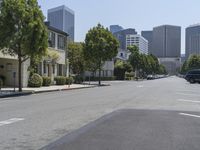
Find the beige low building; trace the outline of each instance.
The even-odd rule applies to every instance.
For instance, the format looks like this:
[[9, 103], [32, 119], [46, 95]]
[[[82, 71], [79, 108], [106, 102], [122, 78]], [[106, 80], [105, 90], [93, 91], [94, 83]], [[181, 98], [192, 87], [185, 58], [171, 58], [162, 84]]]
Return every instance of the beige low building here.
[[[64, 32], [52, 27], [48, 24], [46, 24], [48, 29], [49, 38], [48, 43], [49, 41], [49, 45], [48, 52], [51, 53], [57, 57], [56, 60], [55, 60], [50, 57], [44, 57], [42, 62], [38, 65], [38, 73], [42, 76], [47, 76], [51, 77], [53, 83], [53, 78], [56, 76], [64, 76], [68, 75], [68, 68], [69, 68], [66, 64], [67, 57], [66, 52], [67, 40], [68, 34]], [[6, 78], [5, 83], [6, 86], [10, 87], [18, 84], [18, 62], [17, 57], [15, 57], [8, 55], [4, 55], [4, 54], [0, 52], [0, 77], [3, 76]], [[29, 75], [28, 67], [30, 66], [30, 61], [28, 60], [22, 64], [22, 86], [25, 87], [28, 85], [28, 81]], [[14, 74], [16, 74], [16, 78], [14, 78]]]

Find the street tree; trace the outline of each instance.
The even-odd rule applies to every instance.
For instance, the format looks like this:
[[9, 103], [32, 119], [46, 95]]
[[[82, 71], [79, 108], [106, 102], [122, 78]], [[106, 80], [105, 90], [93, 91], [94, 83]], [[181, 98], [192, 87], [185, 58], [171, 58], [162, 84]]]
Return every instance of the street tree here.
[[109, 30], [104, 28], [101, 24], [96, 25], [98, 26], [91, 28], [86, 35], [84, 47], [84, 55], [86, 59], [86, 61], [88, 60], [93, 63], [97, 65], [95, 66], [98, 66], [99, 76], [99, 85], [101, 85], [101, 75], [102, 65], [107, 61], [112, 59], [117, 55], [119, 44], [118, 40], [115, 38]]
[[44, 23], [45, 18], [38, 4], [37, 0], [3, 0], [1, 4], [0, 23], [0, 48], [3, 53], [7, 53], [11, 55], [19, 57], [18, 58], [18, 69], [19, 91], [22, 91], [22, 81], [21, 77], [22, 69], [21, 70], [22, 63], [29, 59], [30, 57], [35, 58], [42, 58], [46, 53], [47, 48], [48, 44], [48, 38], [47, 31], [46, 27]]
[[140, 68], [141, 57], [139, 52], [139, 48], [137, 46], [133, 45], [134, 46], [129, 46], [128, 49], [131, 53], [131, 55], [129, 57], [129, 61], [133, 68], [134, 71], [135, 69], [135, 77], [137, 77], [137, 73]]
[[77, 43], [71, 42], [70, 44], [69, 42], [68, 49], [68, 55], [70, 66], [70, 68], [74, 74], [79, 75], [84, 72], [85, 66], [85, 61], [83, 51], [83, 43]]
[[196, 69], [200, 69], [200, 55], [191, 55], [188, 60], [187, 63], [187, 69], [189, 70]]

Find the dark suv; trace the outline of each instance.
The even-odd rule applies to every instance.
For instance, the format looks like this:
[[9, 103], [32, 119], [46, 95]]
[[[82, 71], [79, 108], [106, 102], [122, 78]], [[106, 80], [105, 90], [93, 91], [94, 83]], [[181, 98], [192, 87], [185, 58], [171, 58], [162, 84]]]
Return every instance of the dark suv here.
[[194, 69], [196, 70], [192, 70], [188, 72], [185, 76], [185, 78], [188, 82], [192, 83], [199, 82], [200, 84], [200, 69]]

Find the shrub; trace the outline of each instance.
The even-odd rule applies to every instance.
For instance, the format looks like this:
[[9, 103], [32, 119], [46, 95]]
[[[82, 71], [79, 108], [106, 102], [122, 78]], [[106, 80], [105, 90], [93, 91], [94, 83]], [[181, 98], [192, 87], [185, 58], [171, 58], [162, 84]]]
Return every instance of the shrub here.
[[51, 84], [51, 77], [42, 76], [44, 77], [42, 77], [43, 79], [43, 86], [50, 86]]
[[69, 85], [70, 84], [71, 85], [74, 81], [73, 77], [66, 77], [66, 84]]
[[129, 72], [131, 73], [127, 72], [125, 74], [125, 80], [133, 80], [134, 78], [134, 72]]
[[28, 85], [30, 87], [41, 87], [43, 83], [43, 81], [42, 77], [38, 74], [34, 73], [36, 74], [34, 74], [29, 78]]
[[56, 81], [56, 85], [65, 85], [66, 83], [66, 77], [62, 76], [58, 76], [54, 78], [54, 81]]

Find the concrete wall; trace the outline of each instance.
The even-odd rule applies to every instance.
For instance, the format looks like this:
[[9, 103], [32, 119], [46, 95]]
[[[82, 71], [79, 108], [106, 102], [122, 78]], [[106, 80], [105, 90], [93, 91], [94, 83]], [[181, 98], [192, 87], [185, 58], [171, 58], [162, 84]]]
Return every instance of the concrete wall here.
[[[101, 76], [104, 77], [110, 77], [114, 76], [114, 61], [106, 61], [103, 67], [102, 66]], [[93, 74], [90, 72], [86, 71], [85, 74], [85, 76], [90, 76]], [[94, 76], [98, 77], [98, 70], [94, 75]]]
[[[6, 77], [5, 85], [9, 87], [10, 87], [14, 86], [14, 82], [17, 87], [18, 83], [18, 61], [15, 59], [0, 58], [0, 75], [2, 75]], [[28, 83], [28, 79], [29, 75], [28, 71], [27, 71], [30, 64], [29, 60], [28, 62], [27, 60], [26, 62], [22, 64], [22, 86], [25, 87], [26, 87]], [[13, 76], [14, 72], [16, 72], [16, 76], [15, 81]]]
[[164, 65], [167, 71], [170, 75], [174, 75], [177, 74], [178, 70], [180, 69], [181, 63], [181, 59], [177, 57], [178, 58], [159, 58], [159, 62], [163, 65]]

